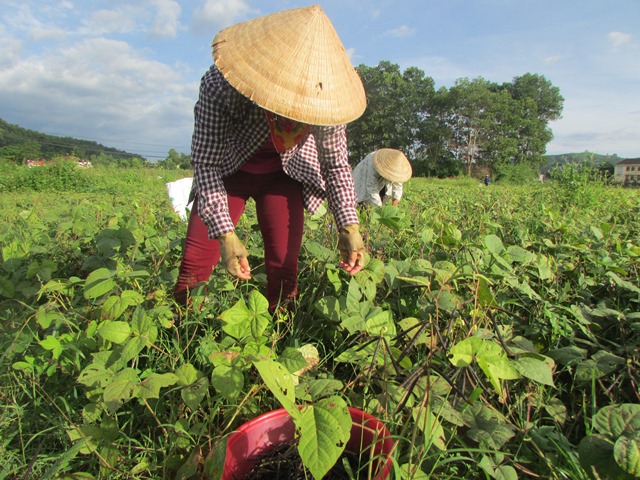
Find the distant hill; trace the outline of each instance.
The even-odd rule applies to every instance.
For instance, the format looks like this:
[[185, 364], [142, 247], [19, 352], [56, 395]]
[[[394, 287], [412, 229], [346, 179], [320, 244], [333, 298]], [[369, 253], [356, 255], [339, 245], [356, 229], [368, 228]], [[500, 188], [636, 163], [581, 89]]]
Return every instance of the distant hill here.
[[588, 152], [583, 152], [579, 153], [571, 153], [556, 155], [546, 155], [547, 162], [541, 169], [542, 173], [546, 173], [554, 167], [568, 163], [580, 163], [587, 162], [595, 166], [598, 166], [604, 163], [608, 163], [614, 165], [623, 159], [616, 154], [612, 155], [604, 155]]
[[116, 159], [129, 159], [133, 157], [140, 157], [139, 155], [102, 145], [94, 141], [83, 140], [67, 137], [55, 136], [41, 133], [12, 124], [0, 119], [0, 157], [8, 157], [13, 158], [17, 156], [42, 157], [49, 159], [56, 156], [73, 155], [83, 158], [104, 154]]

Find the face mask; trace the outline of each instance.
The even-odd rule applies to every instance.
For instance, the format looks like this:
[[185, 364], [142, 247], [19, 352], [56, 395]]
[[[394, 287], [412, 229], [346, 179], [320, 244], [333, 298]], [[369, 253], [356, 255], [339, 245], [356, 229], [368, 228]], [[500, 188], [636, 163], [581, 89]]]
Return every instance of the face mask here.
[[309, 125], [282, 117], [279, 117], [271, 112], [265, 111], [268, 121], [271, 137], [276, 150], [281, 153], [291, 148], [301, 142], [307, 135], [312, 125]]

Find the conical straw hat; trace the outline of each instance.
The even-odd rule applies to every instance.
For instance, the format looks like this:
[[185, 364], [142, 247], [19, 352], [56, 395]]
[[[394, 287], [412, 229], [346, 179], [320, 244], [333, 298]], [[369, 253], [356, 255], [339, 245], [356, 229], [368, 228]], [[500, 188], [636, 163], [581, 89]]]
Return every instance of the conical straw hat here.
[[402, 151], [394, 149], [384, 148], [376, 151], [373, 156], [373, 165], [377, 172], [384, 178], [392, 182], [405, 182], [411, 178], [412, 174], [412, 168], [410, 163]]
[[234, 25], [220, 31], [213, 40], [213, 56], [215, 63], [229, 83], [237, 90], [263, 108], [281, 116], [308, 124], [330, 126], [348, 123], [360, 117], [366, 108], [366, 98], [362, 82], [354, 68], [332, 24], [319, 5], [275, 13]]

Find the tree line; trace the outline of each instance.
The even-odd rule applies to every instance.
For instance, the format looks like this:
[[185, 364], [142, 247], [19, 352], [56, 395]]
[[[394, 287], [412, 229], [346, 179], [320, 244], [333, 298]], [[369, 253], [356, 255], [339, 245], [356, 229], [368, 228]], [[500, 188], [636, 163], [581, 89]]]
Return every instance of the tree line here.
[[460, 78], [453, 87], [436, 89], [433, 79], [414, 66], [401, 71], [399, 66], [383, 60], [375, 67], [360, 65], [357, 69], [363, 81], [369, 104], [362, 117], [348, 126], [350, 160], [355, 163], [375, 149], [385, 147], [403, 150], [411, 160], [417, 175], [441, 177], [462, 174], [472, 175], [474, 169], [480, 167], [496, 176], [508, 175], [510, 170], [518, 169], [533, 173], [546, 163], [546, 146], [553, 136], [548, 123], [561, 117], [564, 100], [559, 89], [543, 76], [528, 73], [501, 84], [478, 78]]

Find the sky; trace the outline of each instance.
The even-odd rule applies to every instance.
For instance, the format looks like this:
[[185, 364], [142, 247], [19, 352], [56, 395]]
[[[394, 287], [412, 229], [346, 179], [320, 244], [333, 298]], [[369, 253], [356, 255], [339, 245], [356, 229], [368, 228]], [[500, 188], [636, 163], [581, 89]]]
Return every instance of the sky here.
[[[166, 158], [170, 149], [189, 154], [194, 112], [201, 77], [212, 63], [210, 43], [214, 35], [224, 27], [269, 13], [315, 4], [305, 2], [277, 0], [0, 0], [0, 119], [42, 133], [91, 140], [154, 160]], [[459, 78], [481, 78], [501, 84], [527, 73], [542, 75], [559, 89], [565, 100], [562, 118], [549, 124], [555, 137], [547, 147], [548, 155], [587, 151], [629, 158], [640, 158], [640, 0], [316, 0], [332, 22], [354, 65], [376, 66], [386, 60], [402, 68], [417, 67], [434, 80], [436, 88], [453, 86]]]

